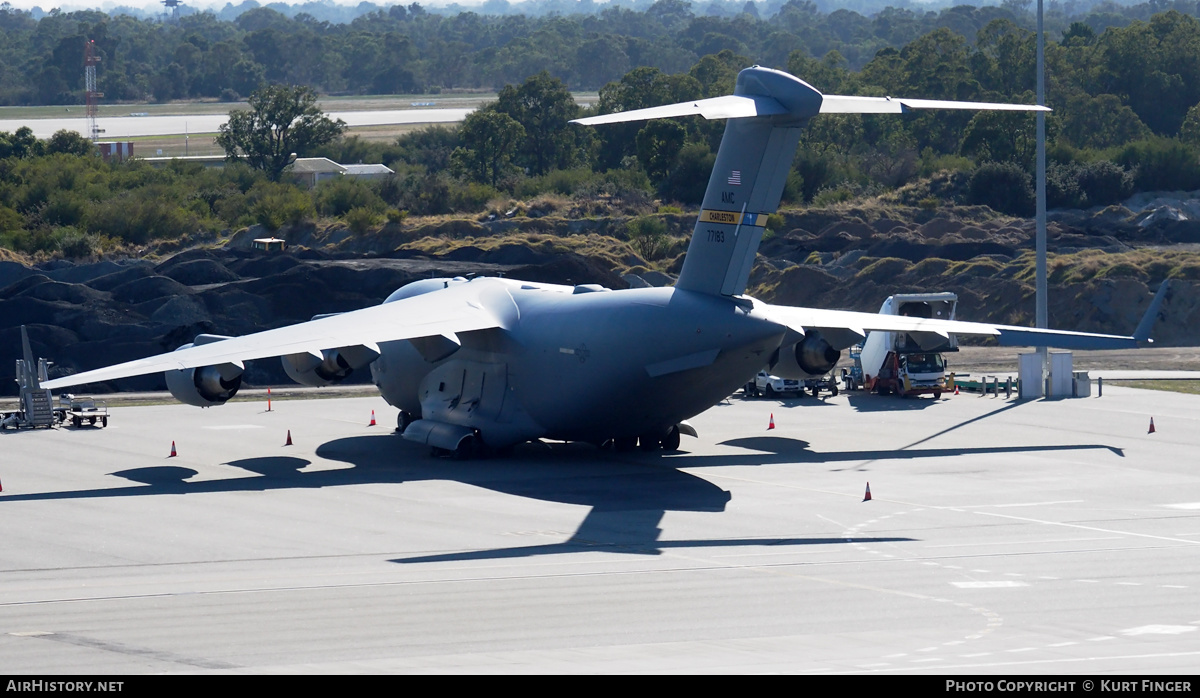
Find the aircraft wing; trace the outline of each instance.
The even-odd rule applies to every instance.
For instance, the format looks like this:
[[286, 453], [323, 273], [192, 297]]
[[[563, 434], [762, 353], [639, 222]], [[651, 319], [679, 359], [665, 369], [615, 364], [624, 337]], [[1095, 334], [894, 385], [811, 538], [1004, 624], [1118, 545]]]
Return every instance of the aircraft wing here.
[[242, 361], [353, 346], [373, 347], [382, 342], [500, 327], [502, 322], [480, 301], [478, 291], [470, 283], [366, 308], [275, 329], [209, 343], [47, 381], [40, 387], [52, 389], [160, 372], [230, 363], [239, 365]]
[[[1142, 333], [1148, 332], [1149, 324], [1144, 320], [1135, 336], [1125, 336], [1029, 328], [1003, 325], [835, 310], [829, 310], [762, 304], [757, 304], [755, 310], [771, 320], [799, 332], [816, 329], [839, 344], [844, 348], [861, 341], [869, 331], [888, 331], [937, 335], [944, 338], [951, 334], [995, 337], [999, 344], [1006, 346], [1043, 346], [1074, 349], [1104, 349], [1137, 348], [1139, 341], [1152, 341]], [[1146, 313], [1152, 319], [1161, 300], [1161, 294]]]

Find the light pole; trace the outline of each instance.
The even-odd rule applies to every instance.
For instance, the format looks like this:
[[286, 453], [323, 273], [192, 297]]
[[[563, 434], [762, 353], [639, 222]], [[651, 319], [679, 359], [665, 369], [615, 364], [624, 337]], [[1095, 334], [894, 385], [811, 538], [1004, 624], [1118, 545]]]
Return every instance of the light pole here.
[[[1036, 327], [1040, 329], [1048, 328], [1047, 238], [1046, 223], [1046, 168], [1045, 113], [1039, 110], [1036, 114], [1036, 288], [1035, 294], [1036, 312]], [[1037, 102], [1038, 106], [1045, 106], [1044, 33], [1043, 26], [1043, 0], [1037, 0], [1037, 33], [1036, 42]], [[1041, 358], [1043, 386], [1048, 368], [1048, 349], [1044, 345], [1037, 349]]]

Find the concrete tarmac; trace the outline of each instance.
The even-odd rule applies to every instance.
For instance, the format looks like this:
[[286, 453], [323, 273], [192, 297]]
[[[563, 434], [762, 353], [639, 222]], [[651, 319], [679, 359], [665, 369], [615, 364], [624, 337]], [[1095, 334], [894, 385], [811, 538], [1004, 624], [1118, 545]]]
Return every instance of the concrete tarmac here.
[[0, 433], [0, 673], [715, 673], [1024, 675], [1029, 674], [1193, 674], [1200, 658], [1200, 397], [1106, 386], [1103, 397], [1022, 402], [965, 394], [938, 400], [855, 395], [779, 401], [731, 399], [692, 420], [701, 434], [669, 455], [617, 454], [578, 444], [527, 444], [509, 458], [463, 462], [438, 459], [391, 433], [396, 412], [377, 397], [251, 403], [201, 410], [185, 406], [115, 407], [108, 427]]

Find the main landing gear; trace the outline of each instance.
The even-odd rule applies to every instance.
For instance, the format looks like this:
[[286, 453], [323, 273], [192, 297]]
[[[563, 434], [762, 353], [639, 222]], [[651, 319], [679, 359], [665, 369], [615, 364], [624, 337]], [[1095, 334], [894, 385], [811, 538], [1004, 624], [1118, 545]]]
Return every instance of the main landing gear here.
[[645, 452], [657, 452], [661, 450], [669, 452], [677, 451], [680, 445], [680, 426], [674, 425], [664, 433], [650, 433], [637, 436], [629, 436], [617, 437], [604, 444], [605, 447], [611, 445], [616, 452], [630, 452], [637, 448]]

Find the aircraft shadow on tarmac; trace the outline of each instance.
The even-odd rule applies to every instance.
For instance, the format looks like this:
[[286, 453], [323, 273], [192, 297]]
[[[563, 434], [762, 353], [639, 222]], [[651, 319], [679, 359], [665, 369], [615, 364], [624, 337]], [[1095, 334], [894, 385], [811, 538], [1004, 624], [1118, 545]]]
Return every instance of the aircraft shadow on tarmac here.
[[[732, 495], [706, 479], [676, 469], [688, 456], [669, 460], [648, 454], [615, 454], [584, 444], [527, 444], [510, 459], [462, 461], [430, 458], [424, 448], [388, 434], [338, 438], [319, 446], [316, 453], [321, 459], [347, 463], [354, 467], [331, 470], [305, 471], [312, 461], [292, 456], [272, 456], [235, 460], [225, 464], [259, 475], [189, 482], [199, 471], [182, 466], [152, 466], [119, 471], [111, 474], [139, 484], [133, 486], [64, 492], [0, 495], [0, 502], [261, 491], [412, 482], [426, 480], [454, 481], [520, 497], [590, 507], [578, 530], [566, 541], [554, 544], [420, 556], [393, 561], [407, 563], [521, 557], [602, 550], [610, 552], [657, 555], [667, 548], [843, 544], [851, 541], [843, 538], [764, 538], [661, 541], [659, 524], [667, 511], [723, 512]], [[912, 539], [879, 537], [859, 541], [898, 542]]]
[[[681, 451], [665, 455], [603, 452], [587, 444], [532, 443], [521, 446], [510, 459], [459, 461], [430, 458], [424, 448], [389, 434], [347, 437], [325, 442], [315, 450], [320, 459], [350, 464], [349, 468], [308, 471], [309, 459], [290, 456], [268, 456], [235, 460], [225, 464], [257, 475], [190, 482], [199, 472], [183, 466], [142, 467], [111, 473], [138, 485], [78, 491], [0, 495], [0, 502], [286, 490], [436, 480], [457, 482], [520, 497], [589, 507], [589, 512], [569, 540], [552, 544], [428, 555], [394, 560], [403, 563], [508, 558], [592, 551], [656, 555], [673, 548], [843, 544], [851, 541], [841, 538], [768, 538], [662, 541], [659, 526], [666, 511], [724, 512], [730, 493], [682, 468], [784, 464], [797, 465], [850, 464], [858, 470], [873, 462], [996, 453], [1070, 451], [1100, 449], [1123, 455], [1119, 449], [1099, 444], [1031, 446], [988, 446], [972, 448], [918, 448], [923, 442], [1016, 406], [1011, 404], [972, 418], [898, 449], [815, 452], [806, 441], [773, 435], [746, 437], [721, 442], [740, 451], [723, 455], [699, 455]], [[905, 542], [910, 538], [871, 538], [855, 542]]]

